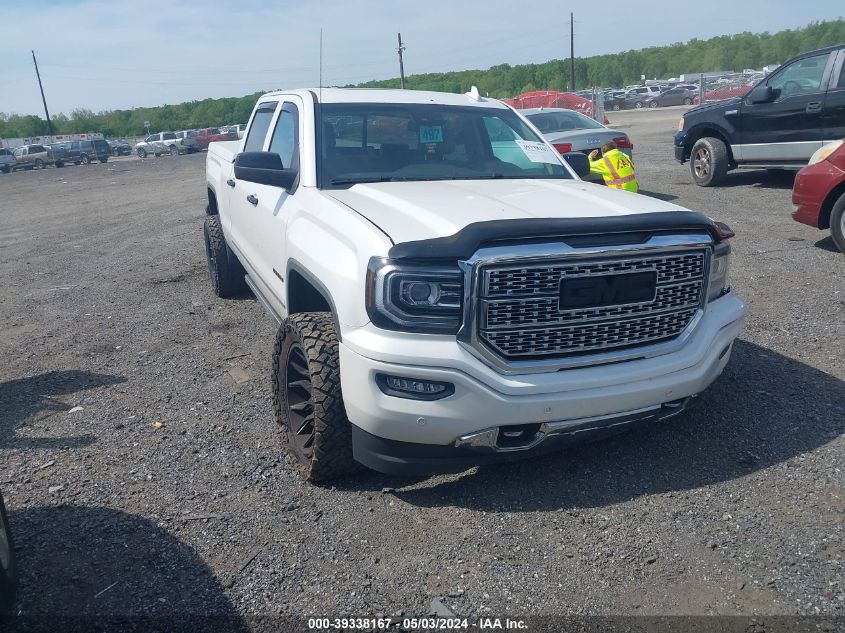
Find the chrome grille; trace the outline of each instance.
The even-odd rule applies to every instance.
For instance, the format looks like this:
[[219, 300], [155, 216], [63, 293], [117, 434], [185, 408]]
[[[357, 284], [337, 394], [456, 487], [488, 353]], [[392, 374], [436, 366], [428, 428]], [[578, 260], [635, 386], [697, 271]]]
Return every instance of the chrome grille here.
[[[702, 303], [706, 264], [706, 252], [702, 250], [586, 260], [544, 262], [484, 267], [480, 278], [478, 336], [493, 352], [507, 359], [561, 357], [627, 347], [676, 338], [694, 318]], [[570, 277], [600, 276], [635, 273], [655, 270], [657, 279], [657, 292], [652, 302], [561, 310], [559, 304], [561, 280]]]

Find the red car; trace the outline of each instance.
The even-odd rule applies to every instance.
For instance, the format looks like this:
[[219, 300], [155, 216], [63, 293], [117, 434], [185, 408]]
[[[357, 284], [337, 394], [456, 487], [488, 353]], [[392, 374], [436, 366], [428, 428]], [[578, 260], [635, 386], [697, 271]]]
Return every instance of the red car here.
[[811, 157], [809, 164], [798, 172], [794, 184], [792, 198], [794, 209], [792, 217], [797, 221], [819, 229], [830, 229], [834, 242], [840, 251], [845, 253], [845, 140], [826, 145]]
[[211, 142], [220, 141], [237, 140], [238, 138], [237, 133], [223, 133], [217, 128], [207, 128], [198, 130], [195, 137], [197, 150], [207, 150], [208, 146]]

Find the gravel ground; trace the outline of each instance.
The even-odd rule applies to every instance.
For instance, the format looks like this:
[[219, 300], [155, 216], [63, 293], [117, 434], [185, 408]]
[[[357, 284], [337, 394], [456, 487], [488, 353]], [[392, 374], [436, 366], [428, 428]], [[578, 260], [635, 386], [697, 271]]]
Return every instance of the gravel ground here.
[[828, 235], [790, 220], [790, 178], [740, 171], [720, 189], [700, 189], [671, 157], [671, 139], [679, 111], [612, 113], [611, 121], [631, 134], [641, 184], [647, 192], [722, 219], [736, 230], [732, 279], [751, 311], [727, 371], [686, 415], [657, 426], [539, 460], [420, 480], [389, 479], [374, 472], [324, 488], [301, 483], [281, 452], [268, 388], [274, 325], [254, 299], [219, 301], [209, 289], [201, 238], [204, 201], [204, 155], [142, 160], [130, 156], [98, 165], [0, 175], [0, 265], [4, 280], [0, 310], [0, 481], [17, 539], [21, 581], [17, 610], [23, 615], [112, 616], [427, 614], [435, 598], [460, 615], [845, 615], [843, 548], [845, 541], [845, 369], [843, 264]]

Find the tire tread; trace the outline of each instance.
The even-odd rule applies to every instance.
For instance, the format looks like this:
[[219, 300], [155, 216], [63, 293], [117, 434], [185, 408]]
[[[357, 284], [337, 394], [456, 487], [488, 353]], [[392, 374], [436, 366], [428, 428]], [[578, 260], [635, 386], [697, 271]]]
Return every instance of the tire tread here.
[[[331, 313], [313, 312], [292, 314], [284, 321], [277, 334], [274, 348], [272, 376], [274, 414], [283, 434], [283, 442], [306, 480], [314, 482], [338, 478], [352, 474], [362, 468], [353, 460], [352, 449], [351, 426], [346, 414], [341, 389], [338, 341], [333, 319]], [[289, 336], [299, 342], [305, 352], [311, 377], [315, 432], [314, 446], [310, 464], [303, 464], [292, 450], [285, 418], [285, 396], [282, 384], [285, 343]]]
[[214, 266], [216, 270], [216, 278], [210, 274], [213, 290], [218, 297], [225, 298], [241, 295], [245, 292], [247, 287], [244, 279], [245, 271], [235, 255], [231, 251], [226, 242], [219, 216], [206, 216], [204, 227], [205, 236], [208, 242], [208, 247], [214, 254], [214, 261], [208, 260], [209, 267]]

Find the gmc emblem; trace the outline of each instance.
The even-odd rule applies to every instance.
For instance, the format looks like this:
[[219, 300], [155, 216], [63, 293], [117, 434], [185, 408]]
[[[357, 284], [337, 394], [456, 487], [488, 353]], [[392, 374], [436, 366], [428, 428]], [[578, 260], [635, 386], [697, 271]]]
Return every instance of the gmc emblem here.
[[656, 297], [657, 276], [656, 271], [649, 271], [628, 274], [563, 278], [560, 287], [559, 310], [567, 310], [625, 304], [652, 302]]

